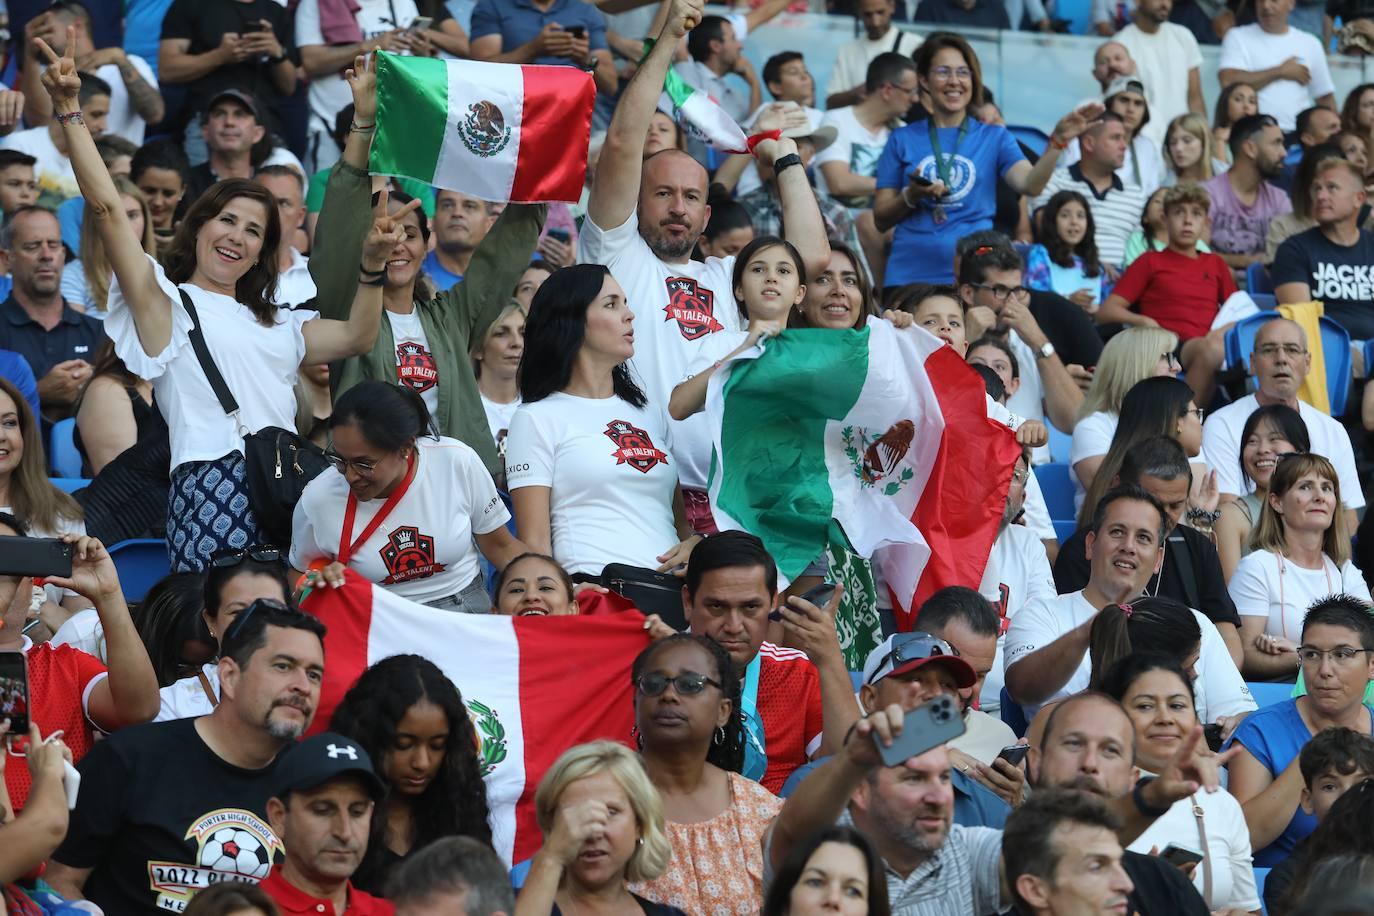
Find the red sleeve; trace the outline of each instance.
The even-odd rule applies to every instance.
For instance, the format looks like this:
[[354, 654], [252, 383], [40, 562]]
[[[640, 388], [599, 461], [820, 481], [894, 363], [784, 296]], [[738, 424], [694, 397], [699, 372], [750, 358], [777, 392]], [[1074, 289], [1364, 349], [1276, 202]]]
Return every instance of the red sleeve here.
[[1218, 305], [1224, 304], [1227, 299], [1238, 291], [1232, 271], [1222, 258], [1212, 253], [1211, 256], [1220, 262], [1218, 272], [1220, 280], [1220, 297], [1218, 301]]
[[814, 666], [808, 665], [806, 692], [805, 728], [804, 732], [806, 743], [805, 751], [808, 758], [813, 759], [818, 755], [823, 735], [823, 708], [820, 690], [819, 676]]
[[1125, 299], [1132, 305], [1136, 305], [1148, 285], [1153, 272], [1151, 267], [1154, 253], [1147, 251], [1130, 264], [1111, 292]]

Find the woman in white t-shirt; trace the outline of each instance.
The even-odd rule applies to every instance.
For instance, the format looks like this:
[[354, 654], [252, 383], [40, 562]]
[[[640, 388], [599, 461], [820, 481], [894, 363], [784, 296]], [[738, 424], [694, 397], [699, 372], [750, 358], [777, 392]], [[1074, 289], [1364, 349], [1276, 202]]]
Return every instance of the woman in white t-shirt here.
[[536, 551], [549, 554], [574, 576], [597, 577], [609, 562], [671, 571], [684, 565], [701, 536], [693, 534], [685, 516], [664, 406], [650, 404], [625, 363], [634, 356], [634, 315], [619, 284], [604, 266], [585, 264], [560, 269], [535, 293], [527, 323], [519, 383], [523, 402], [512, 422], [507, 442], [506, 470], [521, 538]]
[[1269, 490], [1251, 539], [1252, 552], [1241, 560], [1228, 586], [1240, 617], [1245, 676], [1250, 679], [1294, 678], [1298, 672], [1297, 648], [1305, 615], [1312, 603], [1341, 592], [1370, 602], [1370, 592], [1361, 574], [1350, 561], [1351, 546], [1341, 502], [1339, 478], [1328, 458], [1311, 454], [1296, 454], [1279, 459], [1270, 479]]
[[338, 473], [326, 472], [309, 483], [294, 511], [290, 559], [294, 570], [313, 570], [306, 581], [340, 585], [345, 567], [396, 594], [432, 607], [484, 614], [492, 610], [480, 564], [483, 555], [498, 569], [529, 549], [506, 528], [510, 516], [478, 454], [466, 444], [438, 435], [422, 396], [412, 388], [372, 379], [350, 388], [336, 402], [329, 423], [333, 445], [326, 455]]
[[516, 301], [512, 301], [475, 341], [470, 354], [484, 411], [500, 458], [504, 464], [505, 440], [515, 412], [521, 404], [517, 376], [524, 345], [524, 332], [527, 314], [526, 309]]
[[[329, 362], [367, 351], [375, 338], [381, 311], [380, 279], [388, 251], [403, 237], [396, 217], [387, 215], [386, 197], [362, 249], [359, 284], [348, 321], [322, 320], [313, 312], [277, 309], [272, 300], [277, 278], [276, 250], [281, 231], [275, 199], [261, 186], [244, 178], [219, 181], [191, 206], [164, 258], [165, 268], [146, 254], [80, 114], [77, 96], [81, 83], [73, 60], [39, 46], [49, 66], [42, 77], [70, 152], [71, 161], [115, 274], [105, 328], [129, 370], [153, 383], [158, 405], [168, 422], [172, 454], [167, 539], [174, 571], [203, 569], [210, 555], [219, 548], [244, 546], [258, 541], [258, 524], [247, 493], [244, 435], [269, 427], [292, 429], [296, 407], [294, 387], [300, 365]], [[224, 414], [192, 345], [193, 320], [184, 303], [193, 301], [208, 351], [241, 409], [234, 416]], [[359, 112], [375, 110], [374, 75], [348, 71]]]
[[1247, 418], [1241, 434], [1240, 467], [1242, 479], [1253, 491], [1232, 498], [1219, 508], [1221, 513], [1215, 526], [1215, 541], [1224, 576], [1229, 583], [1242, 559], [1251, 552], [1251, 537], [1267, 498], [1270, 481], [1281, 455], [1311, 452], [1310, 436], [1305, 423], [1298, 411], [1284, 404], [1274, 404], [1260, 407]]

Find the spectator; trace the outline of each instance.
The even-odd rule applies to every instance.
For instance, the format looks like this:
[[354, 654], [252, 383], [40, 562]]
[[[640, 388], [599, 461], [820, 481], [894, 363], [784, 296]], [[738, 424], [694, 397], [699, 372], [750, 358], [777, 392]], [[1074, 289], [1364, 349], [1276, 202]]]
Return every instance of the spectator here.
[[990, 228], [995, 205], [998, 176], [1017, 192], [1027, 196], [1039, 194], [1049, 180], [1060, 150], [1087, 127], [1095, 112], [1091, 105], [1067, 114], [1055, 127], [1049, 148], [1032, 168], [1006, 128], [968, 119], [969, 108], [983, 98], [981, 71], [976, 54], [966, 40], [948, 31], [929, 34], [915, 56], [920, 87], [930, 95], [931, 113], [923, 129], [919, 123], [893, 130], [878, 164], [874, 224], [881, 233], [894, 228], [892, 255], [883, 279], [888, 288], [915, 282], [950, 282], [955, 240], [973, 231]]
[[1253, 551], [1240, 561], [1228, 587], [1241, 615], [1246, 675], [1256, 679], [1275, 679], [1295, 672], [1298, 647], [1288, 634], [1300, 632], [1304, 612], [1323, 597], [1340, 591], [1368, 602], [1370, 592], [1362, 576], [1350, 561], [1350, 537], [1340, 505], [1340, 489], [1336, 473], [1330, 462], [1320, 455], [1288, 455], [1277, 462], [1251, 540]]
[[[67, 304], [90, 317], [102, 320], [106, 316], [112, 273], [110, 260], [102, 237], [95, 227], [98, 217], [94, 210], [83, 208], [78, 259], [65, 264], [61, 272], [60, 294]], [[151, 213], [144, 195], [130, 179], [112, 174], [112, 180], [131, 230], [145, 253], [156, 257], [157, 245]]]
[[1369, 265], [1374, 262], [1374, 235], [1359, 226], [1359, 216], [1366, 199], [1362, 171], [1345, 159], [1332, 159], [1318, 166], [1312, 188], [1312, 216], [1318, 225], [1286, 240], [1277, 251], [1271, 273], [1278, 303], [1296, 303], [1322, 300], [1326, 314], [1341, 324], [1355, 340], [1374, 337], [1374, 312], [1369, 301], [1374, 298], [1374, 284], [1369, 277]]
[[599, 905], [640, 911], [651, 916], [684, 916], [676, 906], [656, 904], [628, 891], [626, 883], [652, 882], [667, 870], [674, 854], [664, 830], [663, 802], [637, 758], [623, 746], [606, 740], [573, 747], [559, 757], [541, 779], [535, 798], [536, 816], [544, 836], [543, 846], [535, 856], [521, 892], [517, 914], [562, 914], [564, 906], [571, 912], [593, 899]]
[[[80, 767], [84, 789], [73, 812], [67, 837], [49, 862], [46, 880], [67, 900], [88, 899], [108, 912], [154, 912], [184, 905], [213, 874], [221, 880], [261, 881], [282, 851], [282, 843], [266, 822], [266, 804], [279, 781], [275, 759], [309, 727], [318, 700], [323, 670], [323, 626], [317, 619], [275, 602], [258, 600], [245, 609], [224, 634], [219, 665], [222, 695], [212, 714], [115, 734], [92, 750]], [[147, 878], [148, 862], [167, 862], [166, 880], [150, 883]], [[235, 857], [206, 851], [210, 843], [233, 842], [241, 851]], [[215, 836], [225, 828], [234, 831], [226, 841]], [[156, 806], [143, 801], [155, 796]]]
[[1157, 148], [1165, 139], [1164, 126], [1172, 123], [1175, 118], [1190, 112], [1203, 116], [1206, 110], [1201, 85], [1200, 69], [1202, 58], [1197, 40], [1187, 27], [1170, 21], [1174, 0], [1139, 0], [1132, 14], [1132, 22], [1115, 35], [1115, 41], [1124, 46], [1136, 64], [1136, 74], [1150, 90], [1148, 97], [1153, 126], [1145, 125], [1143, 135]]
[[[1140, 221], [1140, 225], [1127, 240], [1123, 268], [1129, 267], [1137, 258], [1147, 250], [1162, 251], [1168, 247], [1167, 231], [1163, 208], [1163, 199], [1171, 188], [1161, 186], [1150, 195]], [[1207, 242], [1199, 238], [1195, 246], [1198, 253], [1207, 253], [1212, 251]]]
[[35, 175], [35, 166], [38, 160], [33, 156], [16, 150], [0, 149], [0, 214], [7, 218], [21, 208], [35, 205], [38, 199], [39, 187]]
[[1100, 44], [1094, 53], [1093, 77], [1098, 83], [1100, 91], [1105, 94], [1109, 86], [1120, 77], [1136, 76], [1137, 66], [1128, 48], [1121, 41], [1111, 40]]
[[466, 916], [511, 916], [515, 911], [515, 903], [507, 868], [490, 847], [469, 837], [449, 837], [425, 847], [400, 866], [388, 890], [388, 897], [395, 903], [397, 916], [435, 916], [462, 912]]
[[[519, 305], [522, 311], [522, 322], [534, 295], [551, 274], [553, 270], [545, 260], [533, 260], [521, 275], [512, 294], [512, 300]], [[523, 339], [523, 323], [520, 337]]]
[[[156, 711], [156, 678], [124, 601], [114, 564], [101, 542], [92, 538], [70, 534], [61, 537], [72, 549], [73, 571], [71, 577], [47, 577], [55, 586], [76, 591], [94, 605], [104, 627], [109, 668], [93, 656], [71, 647], [43, 643], [36, 645], [22, 633], [31, 605], [24, 598], [30, 577], [0, 576], [0, 608], [4, 608], [0, 630], [0, 651], [22, 653], [27, 672], [31, 722], [49, 736], [60, 730], [75, 761], [80, 762], [96, 743], [96, 730], [106, 734], [150, 720]], [[24, 809], [31, 787], [31, 770], [18, 762], [23, 750], [6, 742], [4, 776], [9, 802], [15, 812]], [[26, 536], [32, 531], [8, 509], [0, 509], [0, 536]]]
[[1025, 282], [1029, 288], [1052, 291], [1068, 299], [1090, 314], [1095, 313], [1101, 303], [1107, 276], [1098, 255], [1095, 226], [1090, 205], [1082, 194], [1074, 190], [1062, 190], [1051, 196], [1040, 214], [1037, 242], [1026, 254]]
[[1130, 143], [1125, 123], [1115, 112], [1104, 112], [1079, 139], [1083, 158], [1066, 169], [1056, 170], [1040, 193], [1029, 204], [1033, 211], [1042, 209], [1054, 194], [1064, 190], [1078, 190], [1089, 203], [1096, 231], [1094, 240], [1103, 264], [1113, 267], [1124, 260], [1125, 244], [1145, 206], [1149, 191], [1137, 183], [1125, 182], [1120, 174]]
[[167, 437], [167, 425], [154, 405], [151, 383], [132, 374], [115, 353], [112, 342], [107, 339], [96, 353], [90, 380], [83, 389], [74, 408], [77, 426], [73, 436], [74, 443], [82, 457], [82, 475], [89, 479], [98, 474], [122, 453], [141, 442], [151, 447], [151, 437]]
[[165, 108], [156, 76], [148, 62], [116, 44], [97, 49], [90, 13], [86, 5], [78, 0], [59, 0], [25, 25], [25, 59], [21, 71], [20, 88], [24, 94], [25, 118], [29, 124], [45, 124], [53, 115], [51, 101], [41, 84], [43, 60], [33, 43], [34, 38], [41, 38], [57, 53], [64, 55], [69, 33], [76, 40], [72, 55], [82, 73], [90, 73], [104, 81], [110, 88], [106, 133], [119, 136], [139, 147], [143, 142], [147, 125], [163, 121]]
[[[502, 310], [485, 332], [473, 342], [471, 353], [473, 369], [486, 418], [502, 468], [499, 480], [504, 482], [505, 441], [515, 412], [521, 404], [517, 376], [524, 345], [524, 333], [528, 307], [513, 299]], [[525, 271], [516, 289], [537, 278], [540, 285], [550, 274], [539, 261]]]
[[235, 881], [214, 884], [198, 892], [184, 910], [187, 916], [280, 916], [280, 911], [273, 900], [255, 884]]
[[1051, 790], [1037, 795], [1009, 820], [1004, 838], [1006, 879], [1019, 912], [1035, 916], [1064, 916], [1090, 907], [1117, 911], [1130, 909], [1129, 896], [1136, 888], [1123, 866], [1123, 851], [1115, 833], [1120, 826], [1098, 798], [1087, 792], [1072, 790]]
[[[1120, 117], [1126, 131], [1126, 148], [1124, 157], [1114, 173], [1126, 187], [1139, 189], [1147, 195], [1160, 185], [1165, 176], [1158, 142], [1141, 134], [1151, 121], [1146, 85], [1141, 78], [1132, 76], [1128, 78], [1118, 77], [1104, 88], [1104, 103], [1107, 111]], [[1080, 142], [1071, 142], [1061, 161], [1061, 167], [1077, 163], [1082, 155]]]
[[463, 279], [477, 250], [500, 215], [502, 205], [489, 203], [472, 196], [449, 190], [436, 190], [434, 225], [435, 246], [424, 258], [423, 269], [438, 293], [446, 292]]
[[615, 64], [607, 42], [605, 21], [600, 11], [583, 0], [533, 0], [527, 5], [508, 7], [491, 0], [480, 0], [472, 11], [470, 52], [473, 59], [504, 63], [575, 66], [593, 74], [599, 93], [614, 95], [619, 84]]
[[228, 549], [214, 554], [203, 578], [202, 622], [215, 649], [214, 657], [194, 672], [161, 690], [161, 710], [154, 720], [159, 722], [210, 715], [219, 704], [221, 690], [218, 660], [222, 655], [222, 644], [234, 620], [258, 600], [285, 604], [290, 594], [285, 565], [277, 548], [264, 545], [255, 545], [245, 549]]
[[551, 558], [544, 555], [530, 553], [512, 559], [498, 577], [495, 588], [496, 606], [493, 612], [506, 616], [557, 616], [578, 614], [579, 610], [574, 598], [574, 586], [566, 571]]
[[1335, 594], [1316, 602], [1304, 615], [1297, 659], [1310, 693], [1263, 708], [1243, 721], [1231, 740], [1243, 749], [1230, 765], [1230, 791], [1244, 807], [1257, 867], [1271, 867], [1291, 855], [1297, 843], [1313, 832], [1317, 820], [1301, 807], [1303, 784], [1299, 756], [1303, 746], [1327, 727], [1345, 727], [1367, 737], [1371, 730], [1371, 710], [1362, 703], [1371, 675], [1370, 650], [1374, 650], [1374, 624], [1365, 601], [1351, 596]]
[[0, 378], [12, 385], [18, 397], [27, 403], [34, 416], [40, 416], [41, 412], [37, 382], [27, 360], [20, 354], [13, 351], [0, 349]]
[[[1193, 883], [1213, 910], [1252, 911], [1261, 908], [1252, 866], [1249, 833], [1240, 804], [1227, 792], [1208, 793], [1199, 791], [1174, 803], [1165, 814], [1129, 845], [1133, 851], [1144, 853], [1181, 841], [1204, 855], [1193, 872]], [[1162, 656], [1134, 654], [1117, 662], [1104, 674], [1102, 690], [1122, 704], [1134, 726], [1135, 765], [1145, 772], [1157, 772], [1165, 768], [1184, 739], [1198, 728], [1193, 685], [1184, 668]]]
[[1258, 114], [1258, 97], [1255, 89], [1246, 83], [1235, 82], [1223, 87], [1218, 97], [1213, 119], [1213, 131], [1214, 143], [1218, 156], [1229, 164], [1231, 160], [1230, 139], [1232, 126], [1242, 118]]
[[[1243, 272], [1250, 264], [1264, 261], [1264, 241], [1271, 220], [1292, 210], [1291, 202], [1281, 189], [1271, 183], [1280, 173], [1286, 153], [1283, 142], [1283, 133], [1274, 118], [1266, 114], [1247, 116], [1233, 123], [1230, 129], [1231, 168], [1202, 185], [1212, 198], [1212, 226], [1211, 245], [1232, 268]], [[1292, 2], [1292, 0], [1266, 0], [1266, 2]]]
[[1342, 131], [1364, 137], [1367, 141], [1374, 138], [1374, 83], [1362, 83], [1351, 90], [1345, 97], [1340, 116]]
[[826, 90], [825, 109], [835, 109], [856, 105], [865, 99], [870, 91], [867, 87], [868, 66], [881, 53], [894, 53], [907, 58], [912, 56], [922, 40], [918, 34], [901, 30], [891, 23], [897, 7], [894, 0], [858, 0], [854, 14], [865, 34], [842, 45], [837, 55]]
[[340, 395], [329, 421], [332, 445], [325, 455], [338, 473], [322, 473], [307, 485], [294, 511], [290, 561], [294, 571], [311, 570], [307, 583], [342, 587], [346, 568], [404, 598], [438, 609], [487, 614], [491, 607], [479, 561], [484, 556], [500, 570], [510, 559], [529, 550], [506, 529], [510, 516], [475, 451], [458, 441], [437, 436], [422, 397], [411, 388], [369, 380]]
[[350, 880], [366, 854], [371, 825], [376, 815], [376, 805], [386, 791], [366, 751], [338, 733], [324, 732], [312, 736], [286, 750], [277, 768], [277, 787], [267, 802], [267, 816], [273, 832], [285, 846], [284, 858], [258, 886], [288, 913], [316, 913], [326, 906], [339, 916], [391, 916], [394, 906], [355, 887]]
[[[1305, 109], [1298, 114], [1294, 131], [1299, 149], [1305, 155], [1307, 151], [1327, 143], [1337, 143], [1341, 130], [1341, 119], [1333, 110], [1319, 106], [1314, 106]], [[1291, 195], [1297, 166], [1287, 159], [1275, 184]], [[1368, 152], [1364, 146], [1362, 137], [1357, 137], [1360, 161], [1353, 155], [1345, 156], [1358, 166], [1363, 176]]]
[[1010, 21], [1006, 4], [997, 0], [922, 0], [912, 17], [914, 22], [927, 23], [955, 30], [970, 28], [1009, 29], [1014, 27]]
[[757, 906], [764, 887], [763, 839], [782, 802], [762, 786], [741, 775], [747, 741], [739, 710], [740, 683], [730, 656], [717, 642], [702, 636], [677, 634], [651, 644], [636, 658], [632, 671], [635, 692], [635, 717], [643, 766], [655, 787], [672, 783], [676, 810], [693, 812], [691, 822], [667, 820], [666, 835], [674, 853], [668, 868], [655, 879], [631, 883], [629, 890], [651, 901], [692, 914]]
[[[824, 113], [815, 107], [815, 92], [814, 81], [806, 66], [803, 53], [791, 49], [773, 55], [765, 63], [762, 75], [763, 84], [775, 102], [793, 102], [805, 110], [810, 120], [819, 121]], [[755, 118], [759, 111], [752, 113]]]
[[915, 65], [908, 56], [891, 52], [882, 52], [868, 65], [864, 99], [851, 106], [833, 109], [824, 116], [820, 125], [833, 127], [837, 131], [835, 142], [817, 153], [816, 160], [819, 168], [818, 189], [835, 197], [854, 207], [870, 207], [876, 187], [877, 164], [891, 131], [889, 125], [909, 108], [915, 98], [918, 87]]
[[1317, 222], [1313, 216], [1313, 189], [1319, 169], [1331, 160], [1345, 158], [1338, 144], [1325, 143], [1306, 150], [1296, 168], [1289, 192], [1293, 210], [1270, 219], [1266, 235], [1264, 263], [1273, 264], [1280, 246], [1291, 237], [1317, 226]]
[[805, 295], [801, 303], [787, 314], [788, 327], [805, 327], [839, 329], [863, 329], [870, 317], [876, 317], [878, 313], [859, 254], [845, 244], [836, 242], [831, 245], [831, 253], [828, 265], [821, 271], [811, 273], [805, 286]]
[[[296, 52], [286, 9], [271, 0], [211, 0], [173, 0], [162, 23], [158, 72], [162, 83], [188, 87], [183, 113], [209, 112], [218, 97], [231, 90], [264, 103], [263, 108], [255, 112], [260, 125], [269, 133], [285, 134], [285, 115], [278, 110], [283, 100], [291, 97], [297, 86]], [[197, 165], [207, 159], [202, 131], [193, 119], [186, 126], [187, 153]], [[334, 72], [347, 68], [353, 57], [341, 60]]]
[[749, 212], [734, 199], [731, 193], [718, 184], [712, 184], [709, 200], [710, 216], [700, 235], [693, 258], [704, 261], [709, 258], [725, 259], [736, 255], [758, 236], [750, 220]]
[[1298, 399], [1297, 392], [1311, 369], [1311, 358], [1302, 326], [1286, 319], [1277, 318], [1263, 324], [1256, 332], [1250, 360], [1251, 371], [1258, 383], [1256, 392], [1218, 410], [1205, 422], [1203, 433], [1203, 456], [1207, 465], [1216, 471], [1218, 489], [1222, 495], [1242, 495], [1247, 489], [1239, 473], [1239, 458], [1243, 442], [1241, 436], [1246, 419], [1262, 405], [1284, 404], [1298, 411], [1309, 432], [1313, 453], [1327, 457], [1336, 468], [1344, 495], [1348, 529], [1352, 531], [1356, 524], [1355, 510], [1363, 507], [1364, 503], [1349, 438], [1339, 422]]
[[0, 723], [0, 740], [29, 739], [21, 762], [12, 762], [13, 766], [26, 767], [32, 787], [24, 809], [15, 818], [4, 784], [0, 781], [0, 813], [5, 814], [0, 829], [0, 886], [6, 885], [40, 869], [67, 830], [68, 816], [64, 783], [64, 760], [70, 762], [72, 751], [64, 745], [61, 735], [51, 735], [49, 741], [44, 741], [37, 723], [31, 721], [27, 735], [9, 735], [10, 723], [8, 719]]
[[[64, 123], [53, 118], [44, 124], [11, 134], [0, 141], [0, 147], [31, 155], [35, 160], [34, 172], [38, 183], [38, 204], [53, 210], [64, 201], [82, 194], [70, 158], [69, 140], [64, 131]], [[72, 86], [71, 113], [77, 115], [74, 123], [85, 124], [91, 137], [98, 137], [105, 131], [111, 92], [109, 84], [92, 74], [84, 73], [76, 77]]]
[[147, 202], [159, 256], [167, 251], [175, 231], [178, 216], [190, 179], [190, 166], [179, 146], [172, 140], [157, 140], [149, 143], [140, 148], [133, 158], [129, 177], [138, 187]]
[[227, 178], [250, 179], [254, 174], [253, 148], [267, 136], [259, 105], [255, 98], [238, 89], [227, 89], [214, 95], [200, 117], [202, 135], [208, 152], [208, 160], [192, 167], [187, 193], [193, 203], [213, 184]]
[[1167, 186], [1183, 183], [1201, 183], [1212, 179], [1214, 175], [1226, 171], [1226, 163], [1217, 159], [1213, 147], [1212, 133], [1206, 120], [1202, 115], [1190, 112], [1179, 116], [1169, 123], [1164, 145], [1164, 156], [1170, 171], [1163, 181]]
[[854, 916], [889, 916], [890, 910], [881, 857], [863, 834], [851, 827], [833, 827], [816, 833], [809, 841], [797, 845], [780, 866], [765, 898], [762, 916], [801, 916], [806, 913], [825, 912], [835, 907], [836, 900], [852, 900], [854, 905], [844, 905], [841, 911]]
[[1314, 35], [1291, 27], [1288, 19], [1294, 8], [1294, 0], [1258, 0], [1255, 23], [1230, 28], [1223, 37], [1218, 77], [1223, 88], [1235, 82], [1245, 82], [1257, 91], [1259, 109], [1275, 119], [1282, 130], [1292, 132], [1299, 112], [1314, 103], [1335, 110], [1333, 87], [1323, 47]]
[[[738, 20], [713, 15], [701, 18], [687, 35], [687, 47], [690, 60], [678, 62], [673, 68], [689, 85], [707, 92], [735, 122], [744, 123], [762, 104], [762, 87], [751, 62], [742, 52], [744, 36], [738, 34]], [[744, 95], [725, 77], [734, 73], [747, 85], [748, 95]], [[689, 150], [695, 158], [701, 159], [704, 149], [700, 141], [689, 141]]]
[[1100, 690], [1117, 662], [1151, 656], [1163, 657], [1186, 673], [1191, 683], [1196, 680], [1196, 669], [1201, 653], [1202, 629], [1190, 610], [1182, 604], [1169, 598], [1141, 596], [1129, 604], [1108, 605], [1093, 620], [1090, 628], [1088, 653], [1091, 664], [1089, 690]]
[[295, 245], [296, 241], [303, 233], [305, 213], [303, 176], [295, 167], [283, 165], [263, 165], [252, 177], [269, 192], [276, 202], [281, 230], [276, 256], [278, 267], [278, 279], [274, 303], [280, 307], [297, 308], [315, 298], [318, 290], [308, 268], [308, 260]]
[[1284, 404], [1261, 406], [1247, 418], [1241, 434], [1240, 466], [1241, 478], [1247, 490], [1253, 485], [1253, 491], [1230, 497], [1221, 506], [1221, 514], [1215, 526], [1217, 548], [1225, 581], [1230, 582], [1240, 561], [1252, 551], [1251, 538], [1267, 498], [1271, 478], [1280, 458], [1291, 453], [1310, 453], [1311, 446], [1306, 425], [1296, 410]]
[[[775, 171], [768, 162], [754, 163], [762, 183], [755, 190], [737, 195], [737, 202], [744, 208], [757, 235], [781, 237], [784, 231], [782, 196]], [[782, 136], [794, 141], [805, 175], [814, 160], [816, 153], [824, 150], [832, 144], [837, 134], [835, 126], [822, 125], [818, 117], [810, 120], [807, 125], [784, 130]], [[813, 193], [822, 217], [826, 238], [858, 247], [858, 237], [848, 208], [825, 192], [817, 190]], [[736, 156], [718, 171], [717, 178], [734, 165], [751, 162], [749, 156]]]

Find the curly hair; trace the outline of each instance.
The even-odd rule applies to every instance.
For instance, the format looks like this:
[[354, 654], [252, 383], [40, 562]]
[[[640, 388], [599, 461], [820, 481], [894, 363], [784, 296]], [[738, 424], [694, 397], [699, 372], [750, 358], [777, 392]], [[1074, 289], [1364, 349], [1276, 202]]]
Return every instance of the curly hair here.
[[[631, 675], [632, 681], [637, 683], [640, 677], [649, 667], [655, 655], [667, 648], [685, 643], [701, 647], [714, 659], [716, 671], [716, 677], [722, 686], [723, 695], [732, 702], [732, 710], [724, 727], [724, 739], [718, 743], [713, 740], [708, 749], [706, 757], [707, 762], [729, 772], [741, 772], [743, 767], [745, 734], [740, 702], [741, 688], [738, 673], [728, 652], [715, 641], [707, 637], [688, 634], [676, 634], [652, 643], [639, 654], [633, 663]], [[638, 711], [638, 696], [636, 692], [636, 718]]]
[[[428, 701], [444, 711], [450, 727], [444, 758], [436, 777], [414, 804], [416, 836], [412, 848], [417, 849], [445, 836], [468, 835], [490, 845], [491, 839], [486, 792], [476, 751], [477, 739], [460, 691], [434, 663], [418, 655], [398, 655], [381, 660], [366, 670], [347, 692], [331, 717], [330, 729], [359, 742], [383, 772], [394, 745], [398, 725], [413, 705]], [[391, 786], [374, 813], [368, 851], [353, 880], [359, 886], [369, 890], [383, 886], [388, 857], [385, 846], [386, 816], [395, 796]]]
[[[1086, 198], [1075, 190], [1061, 190], [1053, 195], [1045, 205], [1041, 214], [1038, 235], [1039, 241], [1045, 248], [1051, 261], [1062, 267], [1073, 267], [1075, 253], [1081, 258], [1083, 274], [1088, 277], [1096, 277], [1103, 272], [1095, 238], [1095, 221]], [[1083, 210], [1086, 220], [1086, 230], [1083, 238], [1073, 247], [1059, 235], [1057, 224], [1058, 213], [1069, 203], [1077, 203]]]

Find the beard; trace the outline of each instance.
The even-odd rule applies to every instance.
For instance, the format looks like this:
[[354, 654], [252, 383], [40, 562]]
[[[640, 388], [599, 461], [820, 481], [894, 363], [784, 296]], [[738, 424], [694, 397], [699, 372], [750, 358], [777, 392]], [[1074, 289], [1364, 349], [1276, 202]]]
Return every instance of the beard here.
[[644, 234], [644, 240], [653, 253], [662, 260], [677, 261], [690, 256], [699, 238], [700, 232], [689, 232], [679, 240], [671, 238], [662, 232], [660, 228], [656, 227]]
[[1056, 788], [1077, 790], [1087, 792], [1102, 798], [1108, 798], [1112, 797], [1101, 783], [1093, 777], [1085, 774], [1079, 774], [1070, 782], [1056, 786]]
[[[306, 706], [287, 702], [274, 704], [269, 710], [264, 720], [264, 727], [269, 736], [275, 740], [284, 741], [295, 741], [302, 736], [311, 718], [311, 710]], [[285, 720], [275, 720], [272, 715], [276, 709], [286, 707], [297, 709], [303, 714], [304, 720], [300, 722]]]
[[940, 812], [924, 807], [905, 819], [894, 812], [883, 803], [872, 805], [870, 815], [879, 827], [892, 838], [904, 846], [922, 853], [931, 854], [941, 849], [948, 834], [952, 818], [952, 813], [944, 813], [943, 818], [944, 822], [943, 827], [937, 834], [922, 829], [914, 822], [917, 815], [934, 815]]

